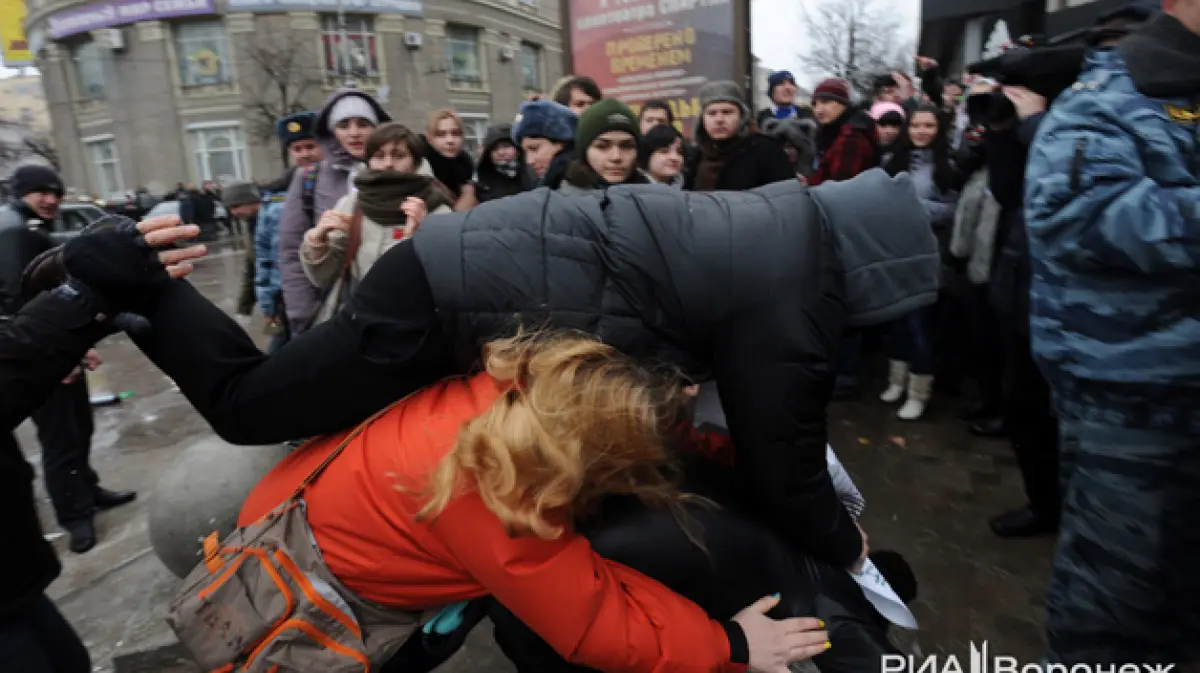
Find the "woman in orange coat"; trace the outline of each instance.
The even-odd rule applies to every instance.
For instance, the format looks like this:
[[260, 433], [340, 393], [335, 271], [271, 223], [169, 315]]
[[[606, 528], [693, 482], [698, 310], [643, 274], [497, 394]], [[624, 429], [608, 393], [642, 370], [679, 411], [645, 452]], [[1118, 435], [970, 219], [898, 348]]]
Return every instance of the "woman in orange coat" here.
[[[572, 525], [625, 496], [672, 518], [673, 526], [701, 547], [709, 543], [701, 513], [714, 509], [689, 505], [670, 479], [667, 442], [688, 401], [674, 372], [648, 372], [607, 346], [586, 337], [557, 335], [496, 341], [485, 350], [486, 371], [473, 377], [446, 379], [399, 403], [360, 433], [305, 492], [308, 520], [327, 566], [348, 589], [360, 597], [388, 607], [421, 610], [490, 595], [567, 662], [605, 671], [786, 671], [788, 664], [825, 651], [830, 646], [822, 623], [813, 618], [770, 619], [764, 614], [782, 600], [769, 596], [716, 621], [699, 606], [643, 574], [600, 556]], [[242, 524], [250, 523], [285, 501], [300, 482], [342, 439], [337, 436], [312, 442], [289, 456], [261, 481], [242, 507]]]

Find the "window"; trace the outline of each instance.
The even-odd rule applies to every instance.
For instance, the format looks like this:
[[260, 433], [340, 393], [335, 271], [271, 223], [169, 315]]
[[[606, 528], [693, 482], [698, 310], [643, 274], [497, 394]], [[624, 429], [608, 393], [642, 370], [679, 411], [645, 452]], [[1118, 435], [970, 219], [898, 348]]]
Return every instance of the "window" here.
[[528, 43], [522, 43], [520, 50], [520, 62], [522, 78], [522, 85], [525, 90], [536, 91], [541, 90], [542, 77], [541, 50], [539, 46]]
[[82, 140], [88, 150], [96, 179], [96, 191], [103, 198], [109, 198], [124, 193], [124, 187], [121, 173], [119, 157], [115, 145], [111, 136], [102, 136]]
[[379, 74], [377, 43], [372, 17], [351, 15], [345, 16], [345, 26], [340, 25], [336, 15], [322, 15], [321, 37], [324, 56], [324, 68], [328, 84], [340, 85], [348, 79], [378, 78]]
[[463, 136], [464, 148], [478, 161], [480, 153], [487, 130], [489, 122], [488, 118], [483, 115], [460, 114], [463, 124]]
[[178, 62], [181, 85], [185, 87], [211, 85], [233, 82], [232, 63], [228, 38], [221, 21], [206, 21], [202, 22], [179, 24], [174, 27], [175, 49]]
[[101, 49], [95, 42], [89, 40], [73, 47], [72, 56], [80, 98], [85, 100], [102, 99], [106, 98], [104, 73]]
[[465, 27], [449, 26], [446, 31], [446, 54], [449, 61], [450, 74], [449, 78], [452, 86], [469, 86], [482, 84], [482, 74], [479, 50], [478, 30]]
[[211, 180], [222, 183], [247, 179], [245, 146], [240, 127], [235, 124], [189, 129], [193, 137], [193, 145], [196, 155], [198, 181]]

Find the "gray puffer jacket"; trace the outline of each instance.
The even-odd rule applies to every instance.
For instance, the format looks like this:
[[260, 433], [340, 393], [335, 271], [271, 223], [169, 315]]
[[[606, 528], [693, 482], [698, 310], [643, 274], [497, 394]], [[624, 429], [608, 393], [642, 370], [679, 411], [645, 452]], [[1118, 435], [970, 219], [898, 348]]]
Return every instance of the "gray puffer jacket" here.
[[471, 211], [440, 216], [436, 227], [422, 227], [413, 239], [448, 341], [465, 371], [486, 341], [512, 332], [518, 324], [580, 329], [595, 335], [632, 356], [677, 365], [696, 380], [715, 379], [739, 455], [734, 480], [755, 500], [759, 515], [793, 543], [847, 568], [861, 553], [861, 537], [833, 490], [826, 467], [826, 407], [832, 394], [836, 345], [846, 325], [884, 323], [936, 300], [939, 262], [935, 239], [907, 174], [892, 178], [875, 169], [850, 180], [808, 189], [792, 179], [744, 192], [691, 193], [654, 186], [620, 186], [572, 198], [546, 188], [491, 202]]
[[315, 120], [315, 134], [324, 151], [313, 192], [313, 212], [311, 221], [305, 212], [303, 194], [306, 171], [295, 170], [285, 201], [279, 225], [279, 264], [281, 275], [281, 288], [290, 328], [293, 334], [301, 333], [309, 328], [321, 305], [322, 294], [307, 278], [299, 255], [304, 233], [316, 223], [324, 212], [332, 208], [349, 190], [349, 176], [359, 162], [344, 149], [328, 128], [328, 116], [333, 104], [347, 95], [360, 95], [372, 105], [380, 123], [392, 120], [390, 115], [371, 97], [363, 91], [352, 89], [339, 89], [330, 96]]

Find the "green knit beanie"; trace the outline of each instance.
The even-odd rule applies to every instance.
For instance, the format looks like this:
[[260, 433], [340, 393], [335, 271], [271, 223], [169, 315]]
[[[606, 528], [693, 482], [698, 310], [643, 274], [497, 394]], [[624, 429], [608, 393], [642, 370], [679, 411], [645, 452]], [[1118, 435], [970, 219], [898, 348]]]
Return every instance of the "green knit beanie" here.
[[605, 98], [593, 104], [579, 116], [576, 131], [576, 148], [583, 153], [598, 136], [611, 131], [623, 131], [632, 134], [635, 140], [641, 141], [638, 119], [628, 107], [615, 98]]

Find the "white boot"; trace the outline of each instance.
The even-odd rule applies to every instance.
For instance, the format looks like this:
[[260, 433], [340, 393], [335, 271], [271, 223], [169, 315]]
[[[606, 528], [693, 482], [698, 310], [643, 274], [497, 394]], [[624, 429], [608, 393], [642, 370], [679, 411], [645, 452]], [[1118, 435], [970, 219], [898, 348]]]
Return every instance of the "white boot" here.
[[899, 401], [904, 395], [909, 372], [909, 366], [907, 362], [894, 360], [889, 360], [889, 386], [880, 396], [880, 400], [887, 403], [894, 403]]
[[915, 420], [920, 418], [924, 413], [928, 402], [931, 396], [934, 379], [933, 375], [910, 375], [908, 382], [908, 396], [906, 402], [897, 413], [897, 417], [903, 420]]

